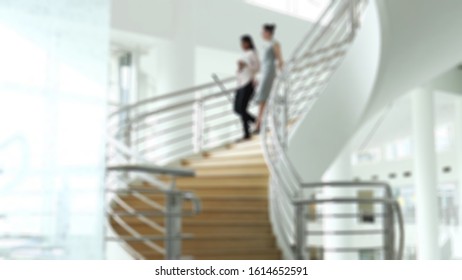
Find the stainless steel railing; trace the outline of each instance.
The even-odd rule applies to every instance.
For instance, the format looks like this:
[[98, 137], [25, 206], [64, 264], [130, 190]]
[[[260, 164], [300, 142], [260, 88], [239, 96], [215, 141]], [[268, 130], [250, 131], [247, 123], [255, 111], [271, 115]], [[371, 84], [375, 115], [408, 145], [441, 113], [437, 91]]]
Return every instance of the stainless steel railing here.
[[[301, 229], [307, 224], [301, 212], [305, 204], [342, 203], [362, 204], [367, 202], [351, 197], [349, 201], [329, 197], [327, 200], [314, 200], [310, 197], [303, 197], [305, 188], [308, 184], [302, 180], [287, 155], [288, 137], [297, 121], [301, 119], [307, 114], [323, 92], [330, 79], [340, 65], [356, 35], [361, 22], [361, 16], [367, 5], [367, 0], [345, 0], [332, 2], [317, 22], [304, 38], [288, 63], [283, 73], [276, 81], [265, 113], [264, 126], [262, 133], [262, 139], [266, 161], [271, 172], [271, 212], [273, 227], [279, 238], [279, 242], [287, 258], [303, 258], [308, 257], [304, 252], [307, 231]], [[395, 203], [391, 194], [379, 200], [372, 200], [366, 203], [381, 204], [401, 219], [399, 205]], [[390, 254], [391, 245], [387, 242], [385, 258], [389, 259], [400, 258], [402, 253]], [[401, 242], [398, 252], [403, 251]]]
[[[117, 234], [106, 238], [107, 242], [120, 242], [135, 259], [145, 259], [144, 254], [133, 248], [133, 244], [142, 244], [149, 249], [150, 253], [154, 253], [165, 259], [179, 259], [183, 258], [181, 247], [182, 240], [191, 237], [182, 233], [182, 217], [197, 215], [200, 211], [200, 200], [192, 193], [175, 189], [175, 180], [179, 177], [194, 177], [194, 171], [181, 168], [160, 167], [147, 163], [135, 153], [116, 140], [112, 139], [108, 142], [118, 150], [123, 159], [116, 163], [116, 157], [108, 159], [106, 182], [107, 209], [106, 213], [108, 222]], [[148, 234], [141, 231], [131, 224], [127, 219], [134, 219], [143, 225], [149, 227], [150, 231], [157, 234]], [[143, 206], [142, 208], [133, 206], [127, 202], [126, 197], [133, 198]], [[193, 209], [185, 209], [184, 201], [191, 201]], [[155, 176], [164, 176], [164, 178], [159, 178]], [[117, 226], [119, 230], [115, 230]]]
[[239, 120], [233, 113], [233, 107], [229, 99], [231, 94], [236, 90], [236, 81], [234, 77], [222, 79], [219, 83], [215, 82], [198, 86], [164, 95], [151, 98], [121, 108], [110, 114], [109, 121], [109, 136], [118, 139], [128, 147], [136, 151], [146, 159], [157, 164], [162, 165], [173, 162], [187, 156], [209, 150], [235, 141], [241, 137], [241, 129]]
[[[390, 185], [379, 182], [321, 182], [302, 185], [302, 192], [306, 190], [312, 191], [328, 188], [339, 188], [347, 191], [347, 195], [343, 194], [326, 198], [313, 195], [309, 198], [294, 199], [296, 231], [295, 229], [296, 250], [295, 254], [298, 259], [306, 259], [310, 248], [314, 245], [324, 251], [344, 251], [357, 252], [363, 250], [372, 250], [379, 251], [385, 260], [402, 259], [404, 248], [404, 227], [403, 218], [400, 207], [394, 197]], [[344, 236], [353, 246], [338, 248], [328, 247], [324, 244], [310, 243], [309, 239], [314, 236], [326, 236], [329, 235]], [[322, 205], [349, 204], [354, 206], [349, 213], [322, 213]], [[322, 228], [323, 221], [332, 219], [339, 220], [345, 220], [350, 227], [336, 230]], [[375, 244], [355, 244], [353, 237], [366, 237], [374, 241], [374, 236], [379, 236], [382, 240], [375, 238]], [[361, 191], [368, 190], [372, 196], [367, 198], [358, 198], [356, 190]], [[367, 205], [371, 210], [364, 213], [360, 211], [360, 205]], [[361, 217], [367, 217], [370, 223], [360, 223]], [[398, 237], [396, 233], [396, 224], [398, 228]], [[318, 224], [312, 222], [317, 220]]]
[[[108, 237], [108, 241], [121, 243], [130, 254], [139, 260], [145, 258], [143, 253], [133, 248], [133, 244], [142, 243], [147, 250], [168, 259], [181, 259], [181, 239], [192, 237], [181, 232], [181, 217], [195, 215], [200, 212], [200, 201], [193, 193], [175, 190], [175, 178], [194, 175], [188, 170], [166, 167], [166, 164], [174, 165], [179, 159], [216, 148], [235, 141], [241, 137], [241, 125], [239, 120], [234, 114], [230, 95], [236, 90], [236, 81], [234, 77], [221, 80], [215, 75], [214, 82], [152, 98], [118, 108], [110, 114], [108, 122], [108, 137], [106, 161], [107, 167], [107, 175], [108, 219], [111, 225], [122, 229], [125, 234]], [[126, 220], [127, 216], [133, 218], [159, 234], [153, 235], [146, 235], [132, 227]], [[141, 210], [126, 203], [124, 199], [127, 195], [135, 198], [150, 208]], [[192, 200], [192, 209], [184, 209], [183, 201]], [[132, 187], [136, 182], [149, 187], [149, 190]], [[163, 226], [151, 217], [164, 218]], [[166, 182], [166, 177], [171, 179], [169, 183]], [[158, 194], [154, 200], [152, 194]]]
[[[288, 136], [291, 132], [295, 123], [310, 111], [344, 58], [350, 45], [354, 39], [361, 22], [361, 16], [367, 4], [367, 0], [342, 0], [332, 2], [321, 17], [304, 38], [276, 82], [266, 111], [262, 132], [262, 138], [265, 156], [271, 173], [271, 211], [273, 227], [278, 234], [281, 247], [287, 251], [289, 258], [301, 257], [298, 252], [302, 247], [297, 245], [297, 240], [301, 236], [296, 234], [298, 225], [295, 221], [300, 204], [314, 204], [306, 200], [299, 201], [294, 198], [307, 199], [300, 196], [304, 183], [287, 156]], [[119, 166], [119, 173], [109, 172], [111, 176], [117, 174], [116, 178], [108, 178], [108, 186], [115, 184], [122, 185], [121, 190], [127, 191], [127, 186], [133, 182], [133, 170], [121, 169], [149, 163], [163, 166], [193, 154], [199, 153], [225, 145], [241, 137], [240, 121], [231, 112], [230, 94], [236, 90], [236, 82], [234, 78], [219, 79], [214, 76], [215, 82], [151, 98], [119, 108], [110, 114], [108, 123], [109, 131], [109, 138], [107, 158], [108, 166]], [[151, 174], [137, 172], [137, 180], [143, 180], [155, 190], [166, 193], [170, 190], [168, 185]], [[131, 234], [122, 238], [126, 241], [141, 240], [148, 242], [159, 241], [159, 236], [144, 236], [127, 228]], [[158, 204], [150, 203], [153, 209], [140, 214], [158, 215]], [[125, 207], [125, 213], [140, 215], [136, 210]], [[156, 245], [148, 243], [148, 247], [155, 251], [164, 252]], [[391, 198], [387, 197], [382, 201], [383, 205], [391, 206]], [[144, 166], [142, 170], [147, 171], [150, 166]], [[142, 193], [137, 191], [137, 196], [142, 197]], [[334, 199], [331, 203], [341, 203]]]

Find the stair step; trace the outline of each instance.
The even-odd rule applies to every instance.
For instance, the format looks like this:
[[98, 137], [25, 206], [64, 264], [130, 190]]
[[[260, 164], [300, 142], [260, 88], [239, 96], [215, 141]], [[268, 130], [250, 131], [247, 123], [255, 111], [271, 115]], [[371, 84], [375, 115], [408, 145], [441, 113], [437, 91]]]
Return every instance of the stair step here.
[[189, 188], [186, 190], [193, 192], [199, 197], [209, 196], [212, 197], [238, 197], [243, 196], [241, 197], [256, 196], [267, 196], [269, 191], [265, 188], [257, 187], [250, 187], [246, 188], [238, 187], [240, 188], [232, 187], [206, 187], [202, 188]]
[[260, 158], [264, 155], [263, 154], [261, 150], [231, 150], [227, 151], [221, 151], [213, 152], [208, 155], [208, 158], [216, 159], [217, 158], [240, 157], [238, 158]]
[[[247, 210], [258, 209], [262, 209], [266, 210], [268, 206], [268, 200], [266, 196], [260, 197], [201, 197], [201, 202], [203, 210], [211, 209], [232, 210], [236, 209]], [[130, 195], [131, 196], [124, 196], [123, 201], [133, 208], [143, 211], [149, 211], [153, 209], [153, 207], [137, 198]], [[161, 205], [165, 205], [165, 201], [164, 197], [156, 197], [155, 202]], [[190, 202], [185, 201], [185, 208], [189, 208]], [[123, 209], [119, 206], [115, 206], [116, 211]]]
[[228, 167], [218, 168], [196, 168], [196, 177], [210, 177], [233, 176], [244, 177], [247, 176], [254, 176], [258, 175], [260, 176], [264, 175], [269, 176], [269, 172], [266, 166], [258, 166], [254, 167], [254, 166], [246, 167], [240, 167], [232, 168]]
[[[202, 251], [197, 252], [193, 250], [189, 253], [188, 250], [184, 250], [183, 255], [190, 255], [196, 260], [277, 260], [281, 259], [281, 254], [278, 250], [274, 249], [260, 250], [244, 250], [240, 251], [231, 249], [229, 250], [222, 250], [214, 252], [200, 252]], [[157, 253], [150, 251], [141, 251], [142, 255], [149, 260], [156, 260], [163, 259], [163, 257]]]
[[[267, 211], [267, 205], [268, 205], [267, 201], [262, 201], [257, 203], [247, 202], [225, 202], [215, 201], [213, 202], [202, 202], [201, 206], [203, 211], [211, 212], [219, 209], [224, 211], [228, 211], [233, 212], [234, 209], [238, 208], [249, 212], [253, 210], [262, 210], [262, 212]], [[139, 210], [137, 211], [145, 212], [154, 211], [155, 209], [149, 205], [144, 203], [145, 202], [129, 202], [127, 203], [130, 207]], [[191, 210], [192, 208], [190, 203], [185, 203], [183, 207], [184, 210], [187, 211]], [[125, 211], [121, 206], [116, 205], [113, 209], [116, 211]], [[203, 212], [198, 215], [207, 215]], [[165, 203], [160, 203], [158, 204], [162, 205]]]
[[[252, 250], [273, 249], [277, 248], [275, 241], [273, 237], [269, 237], [267, 238], [254, 238], [232, 239], [228, 238], [216, 239], [186, 239], [182, 241], [182, 246], [183, 250], [192, 254], [195, 252], [206, 252], [222, 250], [236, 249], [245, 250], [243, 249]], [[141, 242], [131, 242], [130, 244], [132, 248], [138, 251], [149, 251], [149, 249], [146, 245]], [[160, 242], [159, 245], [163, 245]]]
[[[177, 178], [176, 181], [177, 188], [182, 189], [186, 189], [190, 187], [215, 187], [221, 186], [238, 187], [242, 187], [259, 186], [264, 188], [268, 188], [268, 175], [264, 174], [249, 174], [249, 175], [240, 177], [232, 175], [226, 176], [206, 176], [202, 177], [198, 176], [191, 178]], [[170, 178], [167, 178], [160, 176], [159, 179], [164, 181], [169, 182]], [[149, 188], [153, 188], [146, 183], [144, 186]]]
[[197, 186], [200, 187], [219, 187], [223, 186], [228, 187], [261, 187], [267, 189], [268, 187], [268, 176], [257, 174], [259, 175], [251, 176], [239, 177], [233, 176], [211, 177], [182, 178], [177, 179], [178, 188], [185, 188]]
[[181, 189], [185, 191], [193, 192], [196, 196], [201, 197], [238, 197], [246, 198], [244, 197], [254, 196], [252, 197], [258, 196], [263, 197], [263, 196], [267, 197], [268, 191], [266, 187], [260, 186], [254, 187], [256, 186], [236, 186], [238, 187], [233, 186], [229, 187], [230, 186], [215, 186], [209, 187], [207, 186], [203, 187], [199, 186], [189, 187], [183, 187], [179, 186], [178, 189]]
[[258, 222], [259, 221], [264, 222], [269, 221], [269, 217], [266, 209], [264, 210], [243, 211], [229, 210], [222, 210], [218, 211], [217, 209], [213, 209], [209, 210], [205, 209], [198, 215], [194, 217], [185, 217], [185, 221], [188, 220], [200, 221], [201, 220], [211, 220], [234, 221], [254, 221]]
[[224, 167], [241, 167], [246, 166], [244, 167], [251, 166], [266, 166], [266, 163], [263, 157], [259, 158], [250, 158], [246, 159], [238, 158], [214, 158], [209, 160], [194, 162], [188, 165], [188, 167], [193, 168], [200, 168], [204, 167], [215, 168], [226, 166]]
[[[204, 260], [244, 260], [253, 259], [260, 260], [281, 259], [281, 254], [278, 248], [273, 234], [268, 212], [268, 187], [269, 173], [263, 155], [259, 138], [252, 141], [229, 145], [206, 153], [206, 155], [198, 155], [182, 160], [182, 164], [196, 171], [196, 176], [191, 178], [176, 178], [176, 189], [193, 192], [201, 199], [202, 211], [198, 216], [186, 216], [182, 218], [182, 233], [187, 234], [192, 234], [193, 238], [182, 241], [182, 252], [185, 257], [191, 255], [193, 259]], [[163, 235], [163, 233], [133, 216], [120, 216], [126, 223], [142, 235]], [[141, 200], [132, 194], [119, 195], [120, 199], [138, 211], [154, 211], [153, 206]], [[144, 243], [129, 241], [128, 245], [148, 259], [164, 259], [164, 256], [155, 251]], [[164, 206], [165, 194], [141, 193], [146, 197]], [[123, 235], [129, 235], [123, 228], [111, 219], [111, 225], [116, 233]], [[157, 216], [147, 216], [145, 217], [163, 227], [166, 218]], [[132, 184], [132, 188], [157, 189], [147, 183]], [[157, 176], [157, 178], [166, 182], [171, 182], [171, 178], [164, 176]], [[184, 209], [189, 210], [192, 206], [191, 202], [185, 200]], [[122, 210], [121, 206], [113, 203], [112, 210]], [[164, 241], [157, 241], [154, 243], [164, 247]]]
[[[192, 234], [196, 237], [205, 237], [210, 238], [214, 236], [226, 237], [227, 238], [238, 236], [254, 237], [263, 238], [268, 237], [268, 238], [272, 237], [272, 230], [269, 225], [255, 226], [232, 226], [228, 227], [220, 226], [197, 226], [184, 224], [183, 227], [183, 232], [185, 233]], [[135, 222], [129, 223], [130, 227], [136, 230], [139, 234], [144, 235], [156, 235], [160, 234], [159, 230], [153, 228], [139, 221]], [[117, 224], [112, 224], [112, 226], [116, 231], [122, 228]]]

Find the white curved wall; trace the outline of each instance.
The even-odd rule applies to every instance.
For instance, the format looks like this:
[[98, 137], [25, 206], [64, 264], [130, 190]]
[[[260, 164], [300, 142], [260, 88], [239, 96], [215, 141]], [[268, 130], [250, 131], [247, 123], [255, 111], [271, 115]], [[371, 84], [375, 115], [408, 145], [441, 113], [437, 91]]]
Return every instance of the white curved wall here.
[[345, 59], [331, 80], [326, 90], [309, 113], [298, 124], [290, 138], [289, 155], [294, 165], [305, 181], [317, 181], [336, 157], [350, 138], [367, 107], [376, 80], [379, 67], [381, 49], [380, 26], [379, 16], [376, 5], [372, 2], [368, 8], [361, 28], [357, 37], [351, 46]]
[[422, 85], [458, 64], [462, 61], [462, 36], [460, 36], [462, 1], [456, 0], [435, 1], [431, 0], [377, 0], [371, 2], [362, 27], [344, 62], [332, 79], [326, 91], [309, 113], [298, 125], [290, 139], [289, 154], [295, 166], [305, 181], [317, 181], [361, 125], [392, 100], [417, 86]]
[[395, 98], [429, 81], [458, 64], [462, 61], [462, 36], [460, 36], [460, 28], [462, 24], [462, 18], [459, 13], [462, 9], [462, 0], [445, 0], [441, 1], [427, 0], [376, 0], [379, 7], [380, 16], [382, 23], [382, 51], [379, 77], [374, 92], [374, 96], [369, 106], [367, 116], [371, 115]]

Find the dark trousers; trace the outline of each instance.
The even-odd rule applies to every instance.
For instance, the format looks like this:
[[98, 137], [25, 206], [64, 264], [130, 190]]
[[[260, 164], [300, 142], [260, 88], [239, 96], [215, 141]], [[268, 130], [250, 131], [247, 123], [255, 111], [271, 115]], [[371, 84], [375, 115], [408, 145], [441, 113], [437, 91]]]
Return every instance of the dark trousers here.
[[250, 138], [249, 123], [254, 123], [256, 119], [253, 115], [250, 114], [247, 110], [249, 103], [254, 93], [254, 89], [253, 82], [249, 82], [248, 84], [238, 89], [236, 93], [234, 105], [234, 110], [241, 118], [242, 124], [243, 126], [244, 138]]

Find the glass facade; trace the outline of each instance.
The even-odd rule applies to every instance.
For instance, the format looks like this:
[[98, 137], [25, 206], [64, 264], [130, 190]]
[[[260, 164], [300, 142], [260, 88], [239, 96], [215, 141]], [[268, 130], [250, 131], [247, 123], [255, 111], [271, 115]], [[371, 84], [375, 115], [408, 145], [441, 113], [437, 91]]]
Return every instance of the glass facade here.
[[107, 66], [109, 35], [109, 0], [0, 0], [0, 36], [2, 40], [0, 58], [0, 258], [9, 259], [101, 259], [103, 255], [103, 191], [106, 102]]

